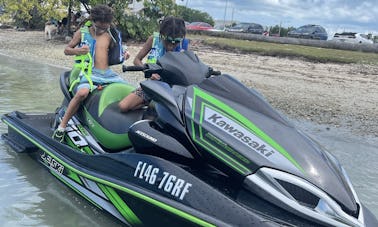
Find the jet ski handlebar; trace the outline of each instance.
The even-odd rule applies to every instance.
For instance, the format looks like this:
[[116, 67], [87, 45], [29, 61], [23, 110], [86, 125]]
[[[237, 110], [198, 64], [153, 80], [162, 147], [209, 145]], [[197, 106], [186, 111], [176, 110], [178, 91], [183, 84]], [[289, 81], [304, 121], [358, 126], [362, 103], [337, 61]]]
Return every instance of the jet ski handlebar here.
[[211, 67], [209, 67], [209, 72], [207, 76], [206, 75], [207, 78], [213, 75], [216, 76], [217, 76], [221, 75], [221, 71], [216, 71]]
[[[162, 72], [163, 70], [163, 69], [160, 65], [156, 64], [145, 64], [141, 66], [128, 66], [124, 65], [122, 66], [122, 70], [123, 72], [130, 71], [143, 71], [145, 75], [145, 78], [150, 78], [152, 74], [156, 73], [158, 74]], [[206, 78], [213, 76], [217, 76], [221, 75], [221, 71], [217, 71], [212, 68], [213, 67], [208, 67], [208, 71], [206, 75]]]
[[129, 71], [143, 71], [145, 75], [145, 78], [150, 78], [152, 74], [158, 73], [156, 74], [158, 74], [162, 72], [163, 71], [162, 67], [156, 64], [145, 64], [142, 66], [127, 66], [123, 65], [122, 67], [122, 71], [124, 72]]

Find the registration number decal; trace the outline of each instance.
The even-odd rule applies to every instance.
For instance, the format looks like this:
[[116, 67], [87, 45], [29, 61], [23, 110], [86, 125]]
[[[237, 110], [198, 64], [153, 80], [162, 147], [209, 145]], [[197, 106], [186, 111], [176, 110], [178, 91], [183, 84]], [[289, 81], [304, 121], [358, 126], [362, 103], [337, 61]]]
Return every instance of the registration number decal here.
[[162, 190], [181, 200], [183, 200], [185, 196], [189, 193], [189, 190], [192, 186], [192, 184], [170, 173], [165, 171], [161, 171], [159, 168], [145, 162], [139, 161], [135, 169], [134, 173], [134, 177], [143, 180], [149, 184], [154, 185], [160, 190]]

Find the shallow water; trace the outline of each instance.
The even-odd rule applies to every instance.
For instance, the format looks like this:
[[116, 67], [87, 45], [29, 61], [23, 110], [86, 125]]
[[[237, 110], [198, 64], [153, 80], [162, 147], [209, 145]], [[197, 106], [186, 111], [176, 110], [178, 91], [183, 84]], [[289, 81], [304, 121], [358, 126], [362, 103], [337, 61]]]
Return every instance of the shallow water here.
[[[16, 153], [0, 139], [0, 226], [111, 226], [116, 226], [121, 224], [110, 216], [94, 207], [70, 189], [62, 184], [37, 163], [32, 160], [26, 155]], [[25, 61], [17, 60], [0, 55], [0, 115], [16, 110], [27, 112], [52, 112], [61, 103], [62, 97], [58, 83], [59, 75], [66, 69]], [[351, 134], [347, 130], [312, 124], [308, 122], [293, 121], [299, 128], [307, 133], [325, 147], [337, 157], [349, 174], [361, 201], [378, 217], [378, 175], [376, 174], [378, 167], [376, 163], [378, 159], [378, 138], [363, 138]], [[5, 133], [7, 129], [4, 124], [0, 122], [0, 133]]]
[[[121, 225], [116, 219], [94, 207], [56, 179], [39, 164], [31, 159], [26, 155], [16, 153], [0, 139], [0, 226], [116, 226]], [[16, 110], [27, 112], [53, 112], [57, 106], [61, 103], [63, 96], [60, 92], [60, 88], [58, 83], [60, 74], [67, 69], [17, 60], [0, 55], [0, 115]], [[5, 133], [7, 129], [5, 124], [0, 122], [0, 133]]]

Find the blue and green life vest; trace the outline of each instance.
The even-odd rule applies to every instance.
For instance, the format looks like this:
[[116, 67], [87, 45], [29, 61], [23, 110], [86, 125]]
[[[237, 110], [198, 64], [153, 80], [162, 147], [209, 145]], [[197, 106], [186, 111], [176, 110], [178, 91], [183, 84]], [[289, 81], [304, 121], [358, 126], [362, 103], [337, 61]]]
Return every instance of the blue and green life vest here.
[[[153, 40], [152, 47], [147, 57], [146, 63], [156, 63], [159, 58], [163, 56], [166, 52], [166, 50], [164, 47], [163, 42], [160, 38], [160, 33], [156, 32], [155, 32], [153, 34]], [[188, 50], [189, 42], [189, 40], [184, 38], [180, 44], [176, 47], [174, 51], [177, 52], [179, 52], [183, 50]]]
[[92, 21], [88, 21], [80, 28], [81, 36], [81, 42], [78, 47], [85, 45], [89, 46], [90, 51], [85, 55], [81, 55], [77, 56], [74, 57], [75, 62], [73, 70], [71, 71], [70, 80], [70, 86], [69, 91], [71, 92], [75, 85], [80, 82], [80, 79], [79, 74], [85, 76], [89, 83], [92, 91], [93, 85], [93, 83], [91, 79], [92, 69], [94, 65], [93, 58], [94, 60], [95, 52], [95, 47], [96, 41], [92, 36], [89, 30], [90, 26], [92, 25]]

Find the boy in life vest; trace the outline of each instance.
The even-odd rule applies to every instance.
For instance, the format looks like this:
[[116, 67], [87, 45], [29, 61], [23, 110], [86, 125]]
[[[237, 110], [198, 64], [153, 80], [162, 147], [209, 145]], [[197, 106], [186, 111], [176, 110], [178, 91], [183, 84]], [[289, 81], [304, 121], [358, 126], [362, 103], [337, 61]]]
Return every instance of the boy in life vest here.
[[[146, 63], [156, 63], [159, 58], [163, 56], [166, 52], [171, 51], [175, 51], [179, 52], [181, 51], [188, 50], [189, 40], [185, 38], [186, 32], [185, 23], [183, 19], [175, 17], [169, 16], [164, 19], [160, 24], [160, 28], [159, 33], [155, 33], [151, 36], [150, 36], [136, 56], [133, 63], [137, 66], [142, 66], [143, 64], [142, 60], [146, 55], [147, 57]], [[149, 102], [149, 98], [145, 94], [141, 88], [139, 87], [132, 93], [127, 96], [119, 102], [119, 107], [122, 112], [126, 112], [130, 110], [134, 110], [142, 107]], [[151, 79], [155, 80], [159, 80], [160, 76], [157, 74], [152, 74]]]
[[[118, 82], [125, 82], [123, 79], [109, 68], [109, 49], [112, 47], [114, 38], [111, 33], [110, 29], [113, 18], [113, 12], [111, 8], [105, 5], [98, 5], [91, 9], [89, 19], [82, 28], [75, 32], [72, 39], [66, 47], [64, 51], [65, 55], [76, 55], [75, 60], [81, 62], [74, 66], [74, 70], [80, 69], [79, 77], [76, 82], [76, 87], [73, 91], [75, 94], [71, 100], [66, 110], [62, 120], [58, 127], [53, 134], [53, 138], [61, 142], [63, 141], [66, 126], [71, 117], [76, 113], [81, 103], [95, 87], [95, 85], [100, 85]], [[128, 52], [125, 52], [123, 57], [126, 59], [130, 58]]]

